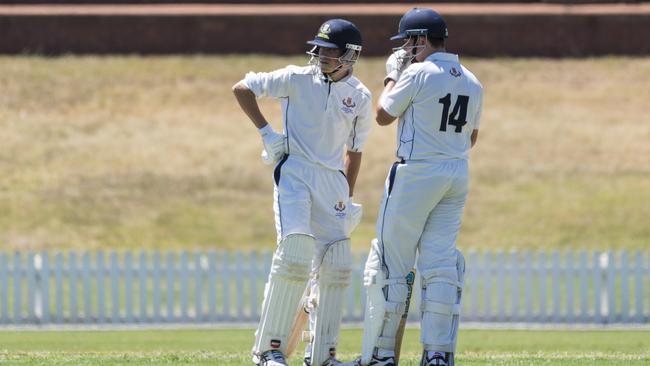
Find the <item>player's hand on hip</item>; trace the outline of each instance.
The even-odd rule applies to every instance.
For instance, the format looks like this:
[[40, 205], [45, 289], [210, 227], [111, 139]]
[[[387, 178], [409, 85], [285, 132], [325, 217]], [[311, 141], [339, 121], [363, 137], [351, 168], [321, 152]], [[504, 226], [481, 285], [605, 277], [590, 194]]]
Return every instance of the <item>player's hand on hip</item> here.
[[386, 76], [384, 79], [384, 85], [390, 80], [397, 81], [401, 75], [404, 70], [411, 64], [411, 60], [406, 55], [407, 52], [404, 50], [397, 50], [390, 55], [386, 62]]
[[262, 158], [263, 162], [270, 164], [274, 163], [281, 159], [287, 152], [287, 139], [285, 135], [275, 132], [269, 124], [259, 130], [264, 146], [264, 151], [262, 154]]

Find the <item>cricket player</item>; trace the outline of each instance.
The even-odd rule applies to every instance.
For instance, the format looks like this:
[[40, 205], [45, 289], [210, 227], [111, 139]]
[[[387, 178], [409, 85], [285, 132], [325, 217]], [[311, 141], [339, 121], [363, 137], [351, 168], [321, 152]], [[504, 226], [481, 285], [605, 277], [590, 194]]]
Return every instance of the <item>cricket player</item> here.
[[398, 118], [397, 135], [397, 160], [389, 171], [377, 223], [377, 238], [373, 241], [364, 272], [364, 284], [367, 290], [367, 304], [365, 316], [362, 355], [356, 364], [390, 366], [397, 364], [395, 350], [401, 340], [397, 333], [407, 299], [408, 289], [406, 277], [414, 266], [417, 252], [417, 271], [421, 277], [422, 289], [421, 320], [422, 366], [453, 365], [458, 328], [465, 263], [456, 243], [468, 190], [468, 151], [477, 142], [482, 106], [482, 86], [474, 75], [460, 63], [458, 56], [444, 51], [448, 33], [446, 23], [436, 11], [424, 8], [413, 8], [400, 19], [398, 34], [390, 39], [405, 42], [388, 59], [385, 86], [376, 111], [376, 122], [385, 127]]
[[[253, 361], [260, 366], [286, 366], [285, 357], [297, 310], [303, 305], [309, 313], [309, 343], [305, 351], [304, 366], [334, 365], [340, 362], [335, 359], [344, 292], [349, 283], [351, 267], [349, 235], [361, 218], [361, 206], [351, 201], [365, 143], [372, 123], [372, 101], [370, 92], [353, 74], [353, 67], [362, 49], [361, 33], [353, 23], [342, 19], [331, 19], [322, 24], [315, 38], [307, 42], [312, 47], [310, 65], [302, 67], [292, 65], [272, 72], [249, 73], [232, 88], [242, 109], [257, 128], [264, 145], [263, 159], [274, 164], [274, 205], [277, 234], [277, 246], [265, 290], [260, 321], [253, 349]], [[260, 111], [255, 98], [271, 97], [280, 99], [283, 116], [283, 133], [275, 132]], [[309, 279], [310, 289], [308, 299], [302, 298]]]

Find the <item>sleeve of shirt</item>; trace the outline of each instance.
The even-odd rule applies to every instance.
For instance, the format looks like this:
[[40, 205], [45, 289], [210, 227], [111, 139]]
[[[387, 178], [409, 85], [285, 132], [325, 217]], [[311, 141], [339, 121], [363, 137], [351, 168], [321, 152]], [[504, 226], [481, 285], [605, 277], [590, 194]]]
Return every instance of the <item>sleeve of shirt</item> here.
[[368, 138], [371, 127], [373, 124], [372, 98], [370, 95], [365, 102], [359, 113], [353, 121], [353, 127], [347, 141], [347, 147], [348, 151], [357, 152], [361, 152]]
[[413, 99], [416, 90], [415, 79], [415, 73], [413, 68], [406, 69], [393, 88], [380, 102], [381, 107], [389, 114], [392, 116], [397, 117], [401, 116], [408, 107]]
[[474, 119], [474, 129], [479, 129], [481, 117], [482, 115], [483, 95], [483, 88], [479, 87], [477, 108]]
[[260, 73], [251, 72], [247, 73], [244, 79], [244, 81], [247, 86], [258, 98], [263, 97], [272, 97], [277, 98], [289, 96], [289, 86], [292, 73], [291, 66], [287, 67], [270, 72], [258, 72]]

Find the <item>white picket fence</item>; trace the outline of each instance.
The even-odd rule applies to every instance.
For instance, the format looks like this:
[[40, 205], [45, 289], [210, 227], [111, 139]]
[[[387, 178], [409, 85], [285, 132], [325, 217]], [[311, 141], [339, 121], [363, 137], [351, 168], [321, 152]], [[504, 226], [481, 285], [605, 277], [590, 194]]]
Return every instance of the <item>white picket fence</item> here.
[[[269, 270], [272, 253], [213, 252], [145, 252], [129, 252], [61, 253], [0, 253], [0, 325], [79, 324], [243, 323], [252, 323], [258, 320], [264, 285]], [[650, 323], [650, 252], [527, 252], [471, 252], [467, 254], [466, 286], [463, 293], [462, 317], [464, 321], [481, 322], [553, 323], [575, 324]], [[344, 308], [344, 322], [362, 321], [365, 296], [361, 278], [365, 255], [355, 255], [353, 278]], [[415, 290], [409, 319], [418, 320], [420, 291]]]

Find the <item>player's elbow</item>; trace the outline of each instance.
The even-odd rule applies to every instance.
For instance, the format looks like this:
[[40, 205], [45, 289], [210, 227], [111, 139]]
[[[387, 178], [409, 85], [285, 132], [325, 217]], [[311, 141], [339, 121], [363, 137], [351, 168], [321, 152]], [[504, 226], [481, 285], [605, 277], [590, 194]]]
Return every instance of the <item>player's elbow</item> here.
[[471, 140], [471, 147], [474, 147], [478, 139], [478, 129], [474, 129], [472, 132], [470, 142]]
[[378, 125], [383, 126], [385, 126], [391, 124], [396, 118], [385, 111], [382, 107], [378, 107], [376, 113], [376, 117], [375, 119]]
[[236, 95], [242, 94], [246, 93], [251, 91], [250, 90], [244, 82], [243, 80], [240, 80], [232, 86], [232, 92]]

